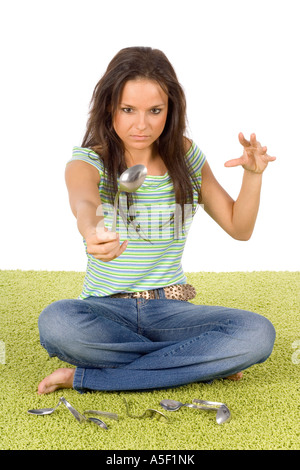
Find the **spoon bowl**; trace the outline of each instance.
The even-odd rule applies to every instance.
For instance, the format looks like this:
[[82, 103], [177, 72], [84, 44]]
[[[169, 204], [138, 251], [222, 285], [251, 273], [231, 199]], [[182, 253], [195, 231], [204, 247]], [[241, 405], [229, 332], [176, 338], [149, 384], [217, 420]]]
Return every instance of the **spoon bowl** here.
[[49, 408], [35, 409], [31, 409], [27, 411], [30, 414], [43, 416], [44, 415], [49, 415], [53, 413], [55, 411], [56, 407], [54, 408]]
[[130, 167], [121, 174], [119, 180], [119, 191], [130, 192], [128, 193], [134, 192], [142, 185], [147, 175], [147, 170], [144, 165], [138, 164]]
[[53, 408], [47, 408], [35, 409], [31, 409], [27, 411], [30, 414], [36, 415], [38, 416], [49, 415], [53, 413], [58, 407], [62, 402], [62, 400], [60, 399], [57, 405]]
[[229, 422], [231, 418], [231, 414], [229, 409], [225, 403], [209, 401], [205, 400], [197, 399], [193, 399], [193, 403], [199, 403], [201, 407], [203, 406], [208, 410], [217, 411], [216, 418], [217, 423], [220, 424], [224, 424], [225, 422]]
[[218, 424], [224, 424], [225, 422], [229, 422], [231, 418], [231, 415], [230, 411], [226, 405], [221, 405], [217, 412], [216, 416], [216, 420]]
[[119, 196], [121, 192], [125, 192], [130, 193], [135, 192], [143, 183], [147, 175], [147, 169], [144, 165], [138, 164], [130, 167], [121, 174], [119, 180], [119, 188], [114, 201], [114, 209], [113, 216], [112, 231], [115, 232], [116, 230], [117, 211]]

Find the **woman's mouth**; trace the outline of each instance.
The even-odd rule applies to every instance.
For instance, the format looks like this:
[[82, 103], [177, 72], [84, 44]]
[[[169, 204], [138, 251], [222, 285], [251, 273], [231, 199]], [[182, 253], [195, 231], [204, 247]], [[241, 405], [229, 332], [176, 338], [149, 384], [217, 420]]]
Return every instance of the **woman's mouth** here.
[[131, 138], [134, 140], [142, 141], [147, 139], [150, 137], [146, 135], [131, 135]]

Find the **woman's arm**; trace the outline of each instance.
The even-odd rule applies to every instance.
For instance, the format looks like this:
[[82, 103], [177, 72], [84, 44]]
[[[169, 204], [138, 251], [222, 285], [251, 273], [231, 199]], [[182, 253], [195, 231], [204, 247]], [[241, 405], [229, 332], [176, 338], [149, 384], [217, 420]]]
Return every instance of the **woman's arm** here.
[[65, 177], [69, 195], [70, 205], [73, 213], [77, 220], [78, 230], [86, 241], [88, 253], [103, 261], [109, 261], [121, 255], [127, 246], [126, 240], [120, 245], [118, 234], [109, 231], [105, 228], [101, 208], [101, 201], [99, 193], [99, 188], [100, 178], [98, 170], [90, 164], [80, 161], [72, 161], [66, 166]]
[[204, 209], [229, 235], [238, 240], [248, 240], [251, 236], [254, 228], [259, 206], [262, 178], [262, 174], [269, 162], [275, 160], [275, 157], [271, 157], [267, 155], [267, 148], [262, 146], [257, 142], [255, 134], [251, 135], [250, 141], [246, 140], [241, 132], [238, 139], [244, 148], [243, 156], [237, 159], [231, 160], [225, 163], [225, 166], [230, 167], [242, 165], [244, 169], [244, 174], [241, 189], [238, 197], [235, 202], [220, 185], [215, 178], [207, 162], [204, 165], [202, 171], [202, 183], [201, 190]]

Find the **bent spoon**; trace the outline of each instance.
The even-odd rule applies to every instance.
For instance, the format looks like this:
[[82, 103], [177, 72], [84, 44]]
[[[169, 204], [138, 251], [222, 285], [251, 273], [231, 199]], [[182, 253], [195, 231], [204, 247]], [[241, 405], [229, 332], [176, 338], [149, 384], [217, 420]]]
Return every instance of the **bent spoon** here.
[[39, 416], [49, 415], [53, 413], [58, 407], [62, 402], [68, 409], [78, 422], [80, 423], [84, 421], [89, 421], [107, 430], [108, 428], [105, 422], [98, 418], [88, 418], [80, 413], [63, 397], [62, 396], [59, 400], [58, 404], [53, 408], [51, 408], [31, 409], [27, 411], [30, 415], [31, 414]]
[[[217, 411], [216, 420], [218, 424], [223, 424], [230, 420], [231, 416], [230, 412], [227, 406], [223, 403], [206, 401], [207, 400], [200, 400], [194, 399], [192, 404], [186, 403], [185, 404], [178, 401], [167, 399], [165, 399], [160, 402], [161, 406], [168, 411], [176, 411], [180, 409], [180, 408], [184, 406], [195, 409], [202, 410], [213, 411]], [[195, 404], [199, 402], [199, 405]]]
[[48, 415], [54, 412], [61, 403], [63, 403], [68, 409], [75, 418], [77, 421], [81, 422], [86, 420], [86, 418], [81, 414], [63, 397], [62, 396], [59, 400], [58, 404], [53, 408], [48, 408], [34, 409], [28, 410], [28, 413], [31, 414], [43, 416], [44, 415]]
[[187, 403], [185, 403], [185, 404], [175, 400], [167, 399], [165, 399], [161, 401], [160, 404], [165, 410], [170, 411], [175, 411], [179, 410], [183, 406], [197, 409], [201, 408], [196, 405]]
[[205, 406], [205, 409], [210, 410], [217, 410], [216, 419], [217, 423], [220, 424], [230, 421], [231, 417], [231, 414], [229, 409], [225, 403], [215, 402], [197, 399], [193, 399], [193, 403], [198, 403], [203, 406]]
[[57, 405], [53, 408], [49, 408], [33, 409], [28, 410], [27, 412], [30, 414], [43, 416], [44, 415], [48, 415], [53, 413], [58, 407], [62, 402], [62, 399], [59, 399], [59, 401]]

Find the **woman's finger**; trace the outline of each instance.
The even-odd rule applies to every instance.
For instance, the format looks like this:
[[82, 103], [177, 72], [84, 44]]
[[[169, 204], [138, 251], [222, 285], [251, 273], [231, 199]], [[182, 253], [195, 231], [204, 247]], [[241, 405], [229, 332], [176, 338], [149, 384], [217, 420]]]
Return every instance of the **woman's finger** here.
[[245, 161], [244, 157], [240, 157], [240, 158], [230, 160], [226, 162], [225, 162], [224, 166], [227, 167], [233, 167], [237, 166], [242, 165], [246, 162]]
[[238, 136], [240, 144], [245, 147], [247, 147], [251, 146], [251, 145], [250, 141], [246, 140], [242, 132], [240, 132]]
[[256, 138], [256, 134], [252, 133], [250, 136], [250, 145], [254, 147], [260, 146], [260, 143], [258, 142]]

